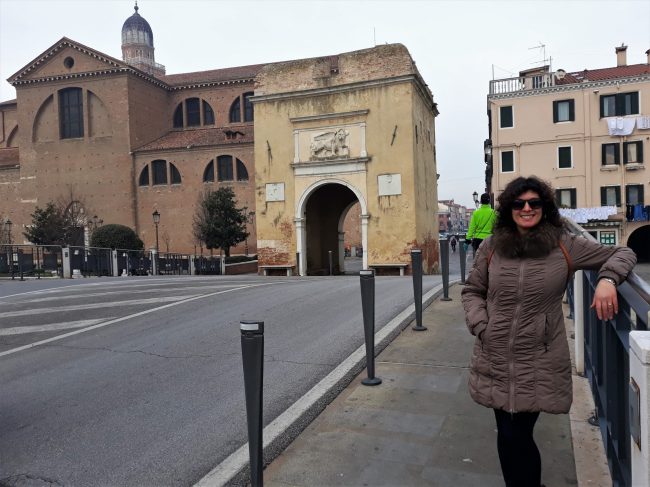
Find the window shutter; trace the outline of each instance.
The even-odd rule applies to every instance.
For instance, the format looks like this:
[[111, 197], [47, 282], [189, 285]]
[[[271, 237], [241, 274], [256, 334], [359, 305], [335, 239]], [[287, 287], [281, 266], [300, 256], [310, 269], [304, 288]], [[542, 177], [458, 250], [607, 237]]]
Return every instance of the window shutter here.
[[606, 145], [604, 144], [602, 144], [601, 149], [602, 154], [601, 163], [602, 165], [606, 165]]
[[573, 100], [569, 100], [569, 120], [571, 121], [575, 121], [575, 111], [574, 100], [572, 99]]
[[607, 188], [605, 187], [601, 187], [600, 190], [601, 202], [601, 206], [607, 206]]
[[576, 202], [576, 190], [575, 188], [568, 190], [570, 191], [571, 203], [571, 208], [575, 208], [577, 207]]
[[628, 162], [628, 150], [627, 150], [629, 142], [624, 142], [623, 145], [623, 160], [624, 164], [627, 164]]
[[639, 93], [637, 92], [633, 92], [628, 94], [631, 98], [631, 114], [638, 114], [639, 112]]
[[644, 186], [640, 184], [638, 188], [639, 202], [643, 205], [645, 201], [644, 198]]
[[620, 152], [621, 152], [619, 143], [613, 145], [615, 145], [615, 162], [616, 164], [620, 164]]
[[605, 108], [605, 104], [604, 99], [605, 101], [604, 95], [601, 95], [600, 98], [600, 118], [604, 118], [605, 116], [605, 111], [604, 106]]
[[642, 163], [643, 161], [643, 142], [641, 141], [637, 143], [637, 162]]
[[553, 101], [553, 123], [557, 123], [558, 121], [558, 101]]
[[559, 190], [555, 190], [555, 195], [556, 205], [559, 207], [561, 207], [561, 191]]
[[615, 188], [616, 202], [616, 206], [621, 206], [621, 195], [620, 186]]

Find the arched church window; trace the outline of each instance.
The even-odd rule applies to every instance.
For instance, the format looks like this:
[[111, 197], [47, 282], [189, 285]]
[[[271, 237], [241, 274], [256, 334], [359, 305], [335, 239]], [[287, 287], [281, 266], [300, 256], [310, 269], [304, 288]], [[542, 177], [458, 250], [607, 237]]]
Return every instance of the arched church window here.
[[241, 122], [241, 104], [239, 96], [232, 104], [230, 110], [230, 114], [229, 119], [230, 123], [237, 123]]
[[[214, 125], [215, 121], [214, 112], [210, 104], [206, 101], [196, 97], [191, 97], [179, 103], [176, 108], [173, 115], [173, 128], [194, 127], [204, 125]], [[201, 105], [203, 109], [203, 119], [201, 124]], [[185, 108], [185, 114], [183, 109], [183, 108]]]
[[181, 177], [180, 173], [177, 168], [173, 163], [170, 163], [170, 170], [171, 184], [181, 184]]
[[198, 98], [189, 98], [184, 102], [186, 103], [187, 117], [187, 126], [198, 126], [201, 124], [200, 117], [200, 102]]
[[228, 155], [224, 155], [217, 158], [217, 175], [219, 181], [233, 181], [233, 157]]
[[67, 88], [59, 91], [59, 114], [60, 136], [62, 139], [71, 138], [80, 138], [84, 136], [83, 103], [83, 96], [81, 88]]
[[205, 169], [203, 175], [203, 182], [214, 182], [214, 160], [210, 160]]
[[183, 126], [183, 104], [179, 103], [174, 113], [173, 120], [173, 127], [176, 128], [182, 128]]
[[[229, 119], [230, 123], [239, 123], [243, 120], [245, 122], [251, 122], [254, 120], [253, 105], [250, 98], [255, 94], [252, 92], [247, 92], [235, 99], [231, 105]], [[242, 111], [242, 106], [243, 108], [243, 114]]]
[[253, 105], [250, 99], [255, 94], [252, 92], [243, 94], [244, 102], [244, 122], [252, 122], [254, 119], [253, 109]]
[[138, 182], [139, 186], [149, 186], [149, 167], [147, 164], [142, 170], [140, 174]]
[[241, 160], [237, 159], [236, 160], [237, 176], [237, 180], [240, 181], [245, 181], [249, 179], [248, 172], [246, 168], [246, 167]]
[[153, 185], [167, 185], [167, 164], [165, 160], [156, 160], [151, 163], [152, 169], [152, 180]]

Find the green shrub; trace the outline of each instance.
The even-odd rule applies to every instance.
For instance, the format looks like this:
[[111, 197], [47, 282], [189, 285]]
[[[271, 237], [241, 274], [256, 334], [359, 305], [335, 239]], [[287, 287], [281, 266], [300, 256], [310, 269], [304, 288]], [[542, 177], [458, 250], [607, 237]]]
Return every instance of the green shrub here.
[[144, 246], [142, 241], [132, 229], [126, 226], [118, 224], [107, 224], [98, 228], [93, 232], [90, 243], [91, 247], [96, 247], [116, 249], [143, 250]]

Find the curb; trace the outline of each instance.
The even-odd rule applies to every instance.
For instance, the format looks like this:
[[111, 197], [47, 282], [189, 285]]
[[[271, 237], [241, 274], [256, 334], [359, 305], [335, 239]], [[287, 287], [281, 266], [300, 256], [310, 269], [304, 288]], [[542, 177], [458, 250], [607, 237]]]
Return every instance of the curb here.
[[[264, 466], [268, 464], [283, 452], [286, 448], [365, 367], [365, 344], [363, 344], [326, 376], [285, 411], [263, 429], [263, 446]], [[244, 486], [249, 484], [249, 455], [247, 442], [229, 456], [194, 485], [196, 487]], [[375, 355], [379, 354], [415, 318], [415, 305], [411, 304], [383, 327], [375, 335]], [[432, 301], [443, 293], [443, 284], [438, 284], [423, 296], [423, 308], [428, 307]], [[449, 286], [456, 284], [459, 280], [449, 281]]]

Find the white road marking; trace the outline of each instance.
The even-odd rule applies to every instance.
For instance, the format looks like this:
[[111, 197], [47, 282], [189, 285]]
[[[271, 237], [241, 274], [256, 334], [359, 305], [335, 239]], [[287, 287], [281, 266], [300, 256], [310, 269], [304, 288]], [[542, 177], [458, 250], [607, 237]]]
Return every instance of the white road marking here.
[[63, 339], [72, 336], [128, 320], [134, 318], [153, 313], [164, 309], [183, 304], [200, 299], [250, 288], [278, 284], [282, 284], [289, 281], [276, 281], [267, 283], [253, 284], [249, 285], [197, 296], [173, 303], [168, 304], [155, 308], [143, 311], [123, 317], [101, 323], [54, 337], [29, 344], [2, 352], [0, 352], [0, 357], [10, 355], [18, 352]]
[[106, 318], [72, 321], [42, 325], [17, 327], [0, 329], [0, 336], [5, 336], [32, 333], [56, 331], [73, 328], [82, 328], [88, 326], [94, 325], [101, 322], [114, 319], [114, 317], [106, 317]]
[[[55, 296], [40, 298], [23, 300], [10, 304], [22, 304], [55, 301], [65, 299], [80, 299], [84, 298], [120, 294], [140, 294], [151, 293], [151, 290], [147, 289], [124, 289], [117, 291], [110, 291], [87, 293], [77, 293], [64, 296]], [[158, 290], [155, 292], [172, 292], [176, 293], [189, 290], [207, 290], [216, 289], [231, 288], [233, 284], [223, 284], [225, 285], [205, 286], [195, 286], [173, 287], [167, 288], [163, 290]]]
[[109, 302], [90, 303], [86, 304], [64, 306], [32, 309], [5, 312], [0, 314], [0, 319], [9, 317], [24, 316], [61, 312], [106, 308], [107, 307], [119, 307], [158, 303], [181, 301], [198, 296], [194, 294], [193, 295], [177, 296], [161, 297], [133, 300], [129, 300]]

